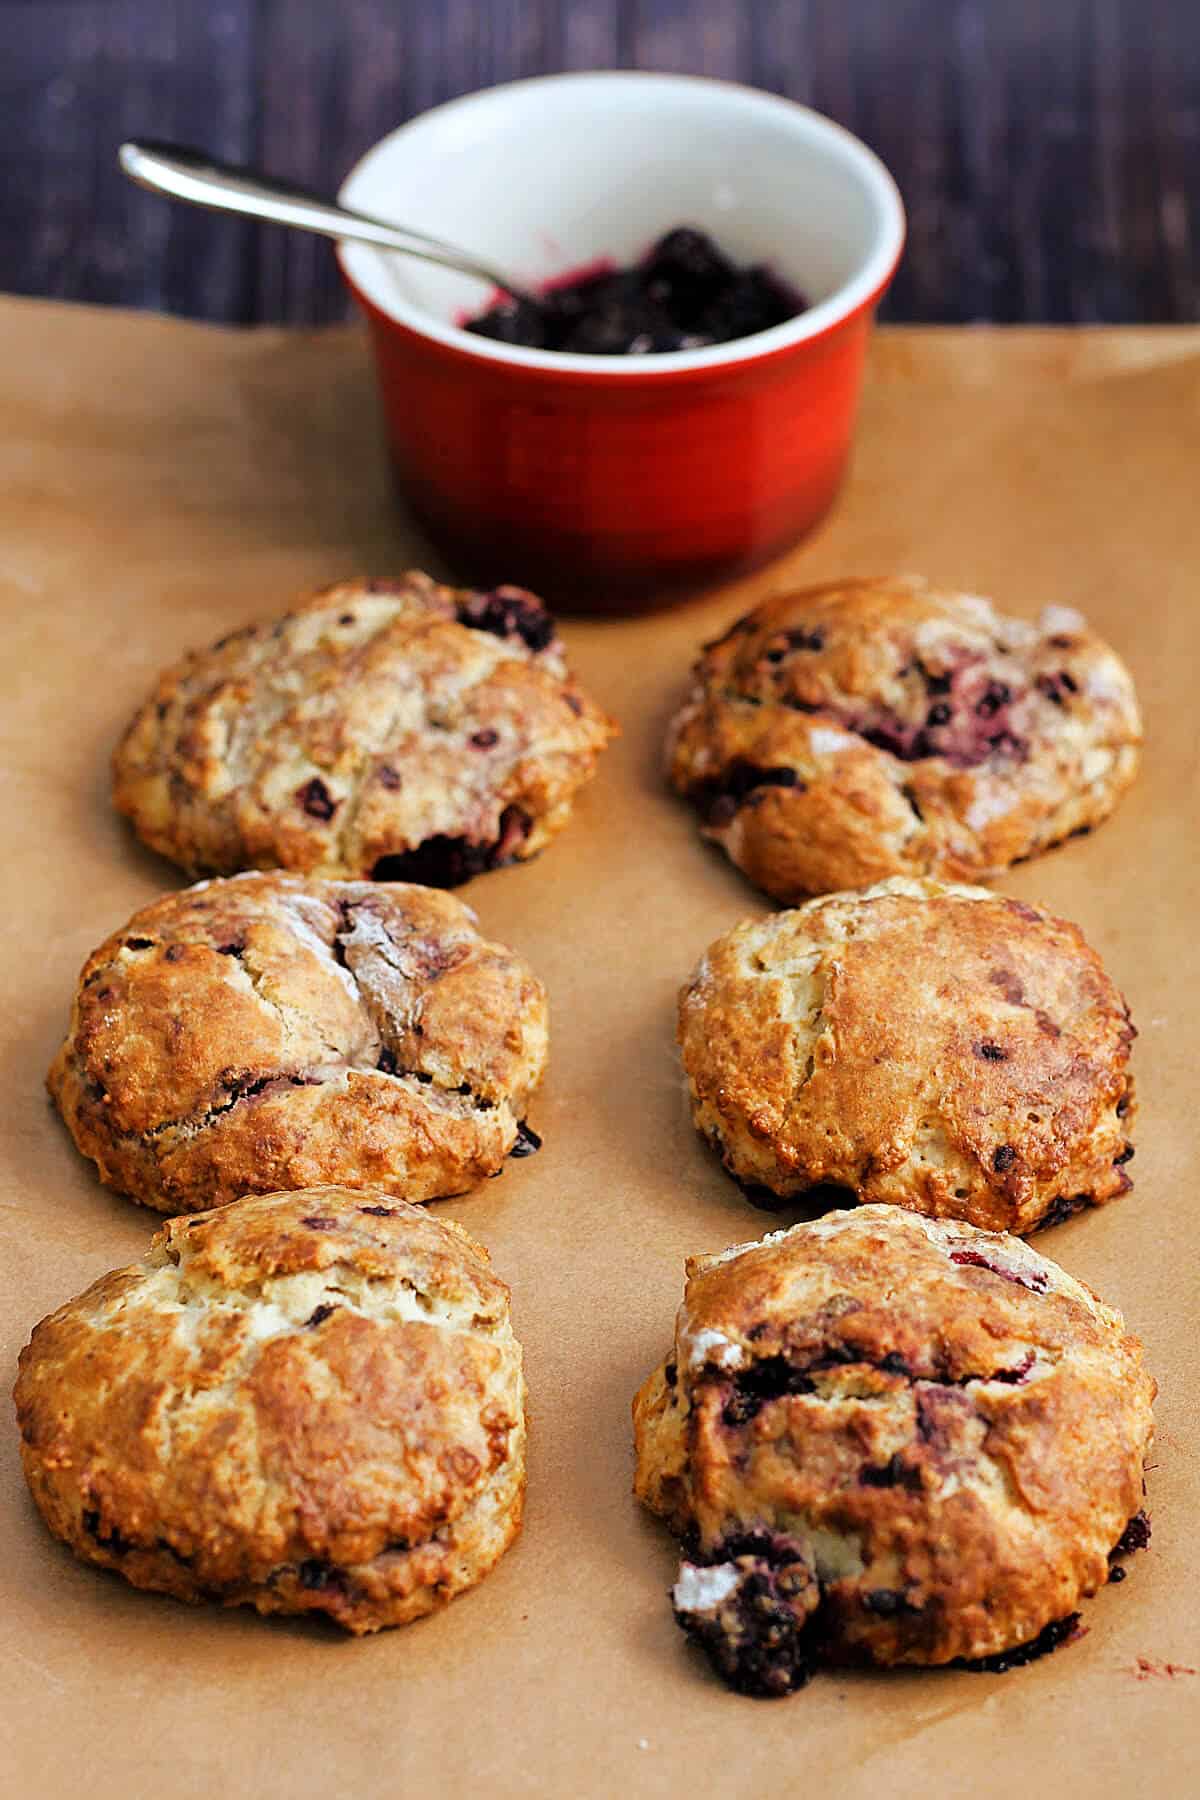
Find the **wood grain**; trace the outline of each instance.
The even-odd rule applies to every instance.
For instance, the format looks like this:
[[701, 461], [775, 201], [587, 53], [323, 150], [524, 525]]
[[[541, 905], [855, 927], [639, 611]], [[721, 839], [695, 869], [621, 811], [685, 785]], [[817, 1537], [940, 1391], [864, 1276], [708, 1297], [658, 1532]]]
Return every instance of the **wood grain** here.
[[676, 70], [744, 80], [813, 104], [867, 139], [893, 168], [910, 209], [910, 246], [886, 308], [890, 318], [920, 321], [1170, 322], [1200, 320], [1200, 4], [1192, 0], [601, 0], [169, 0], [0, 0], [0, 234], [7, 250], [0, 282], [13, 291], [150, 307], [216, 320], [318, 322], [344, 316], [347, 304], [326, 244], [173, 207], [130, 188], [114, 167], [115, 144], [133, 132], [193, 142], [329, 189], [374, 139], [407, 117], [454, 94], [524, 75], [605, 65]]

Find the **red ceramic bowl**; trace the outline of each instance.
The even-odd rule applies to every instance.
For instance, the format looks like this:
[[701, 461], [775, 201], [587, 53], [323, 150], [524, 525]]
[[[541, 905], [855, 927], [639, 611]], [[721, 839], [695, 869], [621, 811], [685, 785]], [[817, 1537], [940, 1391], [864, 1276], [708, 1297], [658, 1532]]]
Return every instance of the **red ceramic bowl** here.
[[601, 256], [632, 263], [660, 233], [680, 223], [702, 227], [740, 262], [764, 261], [810, 299], [809, 310], [777, 328], [724, 345], [639, 358], [567, 354], [509, 346], [465, 333], [460, 322], [486, 304], [488, 293], [472, 278], [356, 245], [340, 246], [341, 267], [370, 324], [394, 466], [402, 491], [457, 573], [485, 584], [511, 580], [542, 591], [561, 610], [632, 611], [770, 556], [811, 528], [829, 507], [846, 466], [873, 312], [896, 267], [905, 234], [902, 201], [883, 164], [853, 136], [808, 109], [747, 88], [685, 77], [611, 73], [549, 77], [496, 88], [441, 106], [394, 132], [365, 156], [342, 187], [343, 202], [471, 247], [531, 286]]

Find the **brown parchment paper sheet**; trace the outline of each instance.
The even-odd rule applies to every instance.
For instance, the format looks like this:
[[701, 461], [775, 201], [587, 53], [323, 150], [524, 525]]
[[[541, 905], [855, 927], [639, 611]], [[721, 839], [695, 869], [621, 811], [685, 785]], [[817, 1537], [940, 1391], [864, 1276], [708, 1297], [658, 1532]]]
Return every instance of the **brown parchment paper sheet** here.
[[[1197, 1792], [1200, 1677], [1139, 1669], [1200, 1664], [1197, 1624], [1197, 1066], [1197, 696], [1200, 661], [1200, 333], [904, 332], [878, 339], [853, 474], [830, 521], [785, 563], [677, 610], [633, 623], [569, 623], [565, 633], [580, 671], [625, 727], [568, 831], [537, 864], [483, 877], [468, 890], [487, 930], [524, 951], [548, 981], [553, 1007], [552, 1071], [531, 1115], [545, 1150], [443, 1209], [483, 1238], [508, 1282], [527, 1356], [534, 1431], [524, 1537], [483, 1586], [429, 1621], [364, 1642], [243, 1612], [184, 1608], [79, 1566], [44, 1533], [21, 1483], [8, 1403], [0, 1430], [0, 1786], [30, 1796], [734, 1795], [1131, 1795], [1142, 1780], [1160, 1797]], [[1048, 600], [1082, 607], [1131, 661], [1149, 719], [1144, 774], [1112, 823], [1009, 876], [1002, 885], [1080, 920], [1132, 1001], [1141, 1107], [1132, 1195], [1040, 1238], [1038, 1245], [1127, 1311], [1162, 1385], [1150, 1501], [1154, 1547], [1086, 1608], [1083, 1642], [1004, 1678], [962, 1672], [826, 1674], [789, 1701], [751, 1702], [721, 1690], [671, 1623], [672, 1543], [631, 1501], [630, 1395], [667, 1343], [687, 1253], [754, 1237], [769, 1229], [692, 1137], [673, 1049], [674, 991], [711, 937], [763, 903], [698, 837], [657, 773], [662, 728], [698, 641], [786, 579], [918, 569], [1030, 615]], [[282, 609], [294, 592], [357, 569], [383, 574], [429, 556], [388, 500], [364, 345], [356, 332], [248, 334], [9, 300], [0, 304], [0, 852], [3, 1024], [0, 1058], [0, 1365], [7, 1390], [17, 1351], [40, 1315], [146, 1246], [156, 1221], [98, 1186], [50, 1110], [41, 1086], [85, 954], [133, 909], [180, 877], [137, 846], [107, 805], [107, 761], [115, 735], [162, 662], [244, 620]]]

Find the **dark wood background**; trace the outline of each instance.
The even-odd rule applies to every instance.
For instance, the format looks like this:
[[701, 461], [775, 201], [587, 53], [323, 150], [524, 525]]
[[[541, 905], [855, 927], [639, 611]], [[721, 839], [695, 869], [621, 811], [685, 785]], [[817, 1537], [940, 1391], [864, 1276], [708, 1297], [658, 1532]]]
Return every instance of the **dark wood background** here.
[[910, 210], [910, 246], [887, 307], [891, 318], [930, 321], [1191, 321], [1200, 318], [1200, 0], [24, 0], [0, 0], [0, 285], [14, 291], [154, 308], [214, 319], [317, 322], [342, 316], [346, 306], [327, 245], [179, 208], [133, 189], [115, 171], [114, 147], [136, 133], [188, 141], [330, 190], [369, 144], [402, 119], [456, 93], [527, 74], [614, 65], [735, 77], [809, 102], [861, 134], [893, 168]]

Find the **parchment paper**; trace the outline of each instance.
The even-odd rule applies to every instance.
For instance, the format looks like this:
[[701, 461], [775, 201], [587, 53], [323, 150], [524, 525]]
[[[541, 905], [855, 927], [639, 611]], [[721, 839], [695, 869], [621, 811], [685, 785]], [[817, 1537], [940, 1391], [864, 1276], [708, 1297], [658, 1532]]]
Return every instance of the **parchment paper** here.
[[[81, 1566], [48, 1538], [25, 1495], [11, 1423], [0, 1425], [2, 1729], [7, 1792], [26, 1796], [739, 1795], [1116, 1795], [1196, 1792], [1200, 1664], [1196, 1618], [1197, 1060], [1195, 831], [1200, 640], [1200, 334], [908, 332], [879, 339], [852, 477], [829, 523], [785, 562], [738, 586], [633, 624], [569, 623], [571, 655], [625, 729], [568, 831], [537, 864], [482, 877], [467, 891], [487, 930], [523, 950], [548, 981], [553, 1005], [552, 1071], [531, 1115], [546, 1148], [443, 1210], [483, 1238], [508, 1281], [527, 1355], [534, 1425], [527, 1524], [521, 1541], [480, 1589], [421, 1624], [357, 1643], [316, 1627], [172, 1604]], [[658, 777], [660, 733], [698, 641], [784, 580], [917, 569], [1030, 615], [1048, 600], [1082, 607], [1131, 661], [1149, 719], [1145, 772], [1111, 824], [1013, 873], [1002, 885], [1080, 920], [1132, 1001], [1141, 1107], [1132, 1195], [1038, 1239], [1042, 1248], [1127, 1311], [1162, 1385], [1150, 1495], [1154, 1546], [1086, 1608], [1084, 1640], [1021, 1672], [826, 1673], [791, 1700], [759, 1703], [724, 1692], [670, 1621], [673, 1543], [631, 1500], [630, 1394], [667, 1344], [687, 1253], [757, 1236], [768, 1228], [692, 1136], [673, 1050], [673, 995], [702, 947], [762, 902], [697, 835]], [[39, 1316], [145, 1247], [156, 1221], [98, 1185], [48, 1107], [41, 1086], [85, 954], [132, 910], [180, 877], [137, 845], [108, 807], [107, 760], [115, 736], [161, 662], [330, 578], [431, 560], [389, 502], [363, 341], [356, 332], [235, 334], [194, 326], [13, 300], [0, 305], [0, 667], [3, 984], [0, 1361], [7, 1389], [18, 1348]]]

